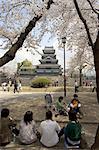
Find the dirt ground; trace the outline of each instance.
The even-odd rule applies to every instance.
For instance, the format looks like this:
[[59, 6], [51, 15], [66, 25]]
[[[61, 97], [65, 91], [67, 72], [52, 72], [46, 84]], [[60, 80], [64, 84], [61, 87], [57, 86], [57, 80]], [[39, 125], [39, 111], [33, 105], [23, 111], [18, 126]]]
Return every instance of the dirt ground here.
[[[44, 97], [45, 93], [35, 93], [31, 92], [17, 93], [15, 94], [11, 92], [12, 93], [1, 92], [0, 94], [0, 98], [1, 110], [4, 106], [5, 107], [9, 108], [11, 113], [10, 112], [11, 117], [18, 121], [19, 122], [23, 117], [24, 113], [28, 110], [29, 110], [33, 111], [34, 117], [34, 119], [37, 123], [37, 127], [38, 127], [41, 121], [45, 119], [45, 111], [46, 113]], [[79, 92], [78, 94], [80, 102], [82, 103], [82, 110], [84, 114], [84, 115], [83, 119], [79, 120], [81, 123], [86, 136], [86, 137], [89, 147], [91, 146], [94, 140], [95, 135], [98, 123], [99, 123], [99, 106], [96, 99], [96, 93], [88, 92]], [[66, 117], [58, 116], [57, 118], [53, 117], [54, 120], [58, 121], [61, 127], [65, 125], [67, 123], [68, 119], [68, 117]], [[69, 103], [72, 98], [73, 92], [68, 92], [65, 101], [67, 103]], [[57, 93], [52, 93], [54, 98], [54, 103], [55, 103], [59, 96], [64, 94], [61, 92], [55, 92]]]

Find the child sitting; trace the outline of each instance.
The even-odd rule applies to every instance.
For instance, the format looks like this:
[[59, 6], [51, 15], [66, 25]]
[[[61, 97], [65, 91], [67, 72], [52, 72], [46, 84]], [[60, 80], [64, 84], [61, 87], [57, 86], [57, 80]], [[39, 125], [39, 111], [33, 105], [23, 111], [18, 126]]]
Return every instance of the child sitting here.
[[79, 119], [81, 119], [83, 114], [83, 112], [82, 114], [80, 107], [81, 109], [81, 104], [79, 100], [78, 101], [78, 96], [79, 95], [75, 94], [73, 95], [73, 99], [69, 105], [67, 109], [68, 111], [68, 112], [72, 110], [78, 115]]

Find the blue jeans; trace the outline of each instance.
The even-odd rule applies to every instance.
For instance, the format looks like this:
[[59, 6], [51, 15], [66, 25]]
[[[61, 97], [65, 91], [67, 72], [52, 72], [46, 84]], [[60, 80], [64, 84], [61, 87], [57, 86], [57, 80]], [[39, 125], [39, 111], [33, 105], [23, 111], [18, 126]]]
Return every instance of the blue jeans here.
[[79, 149], [79, 146], [69, 146], [66, 142], [65, 140], [64, 144], [65, 146], [65, 150], [67, 150], [69, 148], [74, 148]]

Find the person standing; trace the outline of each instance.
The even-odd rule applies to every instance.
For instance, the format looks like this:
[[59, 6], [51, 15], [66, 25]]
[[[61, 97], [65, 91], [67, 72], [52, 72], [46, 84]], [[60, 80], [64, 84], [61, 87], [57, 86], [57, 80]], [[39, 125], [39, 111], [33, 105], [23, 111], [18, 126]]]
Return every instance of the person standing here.
[[14, 94], [17, 90], [17, 83], [15, 79], [14, 84]]
[[3, 91], [7, 91], [7, 84], [8, 83], [4, 82], [1, 84]]
[[78, 84], [76, 80], [75, 81], [75, 93], [79, 92], [78, 91]]
[[11, 85], [11, 80], [9, 80], [8, 82], [7, 89], [9, 93]]
[[53, 101], [53, 95], [50, 93], [49, 93], [45, 95], [45, 99], [46, 107], [47, 109], [51, 109]]

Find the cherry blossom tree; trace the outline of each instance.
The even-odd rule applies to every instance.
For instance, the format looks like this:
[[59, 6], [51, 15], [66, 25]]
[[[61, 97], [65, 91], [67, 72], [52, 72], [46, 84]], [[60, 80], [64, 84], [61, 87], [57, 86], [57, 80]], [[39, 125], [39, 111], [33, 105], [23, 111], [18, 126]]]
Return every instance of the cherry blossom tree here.
[[[28, 35], [36, 25], [36, 24], [42, 17], [44, 12], [45, 14], [47, 9], [48, 11], [49, 9], [53, 3], [53, 0], [48, 0], [50, 1], [45, 2], [43, 7], [39, 8], [38, 2], [38, 4], [34, 2], [34, 3], [31, 4], [36, 6], [34, 7], [33, 8], [35, 8], [36, 9], [31, 11], [31, 12], [33, 11], [33, 16], [34, 16], [25, 27], [26, 28], [22, 28], [24, 23], [25, 22], [22, 22], [22, 25], [20, 21], [19, 23], [19, 18], [22, 16], [17, 14], [20, 12], [20, 9], [14, 11], [12, 10], [20, 5], [20, 7], [26, 5], [30, 5], [31, 3], [31, 1], [26, 1], [20, 2], [20, 1], [16, 3], [12, 4], [14, 3], [11, 4], [11, 9], [10, 7], [9, 9], [10, 5], [8, 1], [7, 6], [2, 4], [2, 8], [4, 12], [6, 8], [6, 7], [8, 7], [8, 13], [6, 9], [6, 14], [4, 14], [4, 19], [6, 16], [5, 25], [5, 30], [6, 28], [5, 32], [2, 28], [0, 29], [2, 36], [3, 36], [9, 40], [11, 45], [11, 46], [7, 52], [0, 58], [0, 66], [2, 66], [12, 60], [13, 60], [18, 49], [21, 48], [25, 40]], [[13, 18], [13, 13], [15, 13], [15, 16], [17, 20], [16, 21], [14, 17], [14, 22], [12, 18], [11, 18], [9, 22], [8, 20], [10, 19], [7, 18], [10, 14], [11, 11], [11, 15]], [[16, 26], [17, 35], [14, 31], [14, 33], [15, 34], [11, 34], [13, 33], [12, 29], [14, 30], [13, 25], [14, 27]], [[19, 34], [17, 30], [20, 30], [21, 27], [22, 32]], [[40, 5], [42, 5], [42, 1], [41, 3]], [[24, 12], [25, 14], [26, 16], [26, 12]], [[11, 39], [11, 35], [13, 35], [12, 37]], [[15, 21], [16, 23], [14, 26]], [[12, 42], [13, 37], [14, 39]], [[22, 12], [22, 7], [21, 10]], [[32, 9], [32, 5], [31, 7]], [[23, 21], [23, 17], [22, 20]], [[28, 12], [28, 9], [27, 10]], [[2, 18], [3, 20], [3, 17]], [[8, 21], [8, 24], [7, 22]]]
[[72, 77], [74, 73], [75, 75], [75, 73], [79, 75], [79, 86], [82, 86], [82, 83], [83, 71], [85, 72], [86, 69], [86, 72], [90, 70], [94, 70], [94, 63], [93, 54], [89, 47], [86, 45], [87, 41], [85, 37], [84, 41], [82, 38], [82, 41], [78, 42], [79, 44], [79, 45], [75, 51], [75, 53], [73, 57], [71, 59], [69, 63], [69, 75], [70, 73]]
[[87, 40], [90, 47], [92, 48], [96, 73], [97, 93], [97, 98], [99, 102], [99, 49], [99, 33], [98, 29], [99, 11], [97, 5], [99, 4], [97, 0], [85, 0], [87, 1], [81, 0], [77, 1], [77, 0], [44, 0], [25, 0], [19, 1], [21, 0], [9, 1], [11, 0], [7, 1], [1, 1], [0, 8], [0, 32], [1, 38], [4, 38], [5, 42], [4, 41], [4, 46], [6, 50], [4, 54], [0, 59], [0, 66], [2, 66], [10, 61], [14, 59], [16, 52], [21, 49], [22, 46], [26, 46], [26, 44], [33, 45], [31, 46], [39, 45], [40, 41], [45, 34], [50, 32], [52, 36], [56, 36], [59, 41], [60, 45], [62, 36], [66, 36], [67, 39], [66, 42], [67, 49], [75, 49], [75, 47], [79, 46], [82, 39], [86, 34], [87, 32]]
[[[96, 37], [91, 35], [91, 32], [86, 19], [84, 17], [79, 7], [77, 0], [74, 0], [74, 3], [78, 14], [81, 21], [82, 21], [86, 31], [88, 37], [89, 43], [89, 44], [91, 47], [93, 51], [94, 61], [96, 74], [96, 78], [97, 88], [96, 87], [97, 93], [97, 98], [99, 103], [99, 28], [98, 30], [99, 24], [98, 24], [99, 22], [99, 10], [94, 8], [94, 7], [91, 1], [89, 0], [86, 1], [89, 3], [89, 4], [92, 10], [92, 12], [94, 12], [97, 17], [97, 29], [96, 27], [97, 31]], [[95, 3], [99, 4], [98, 1]], [[94, 39], [95, 37], [95, 41]]]

